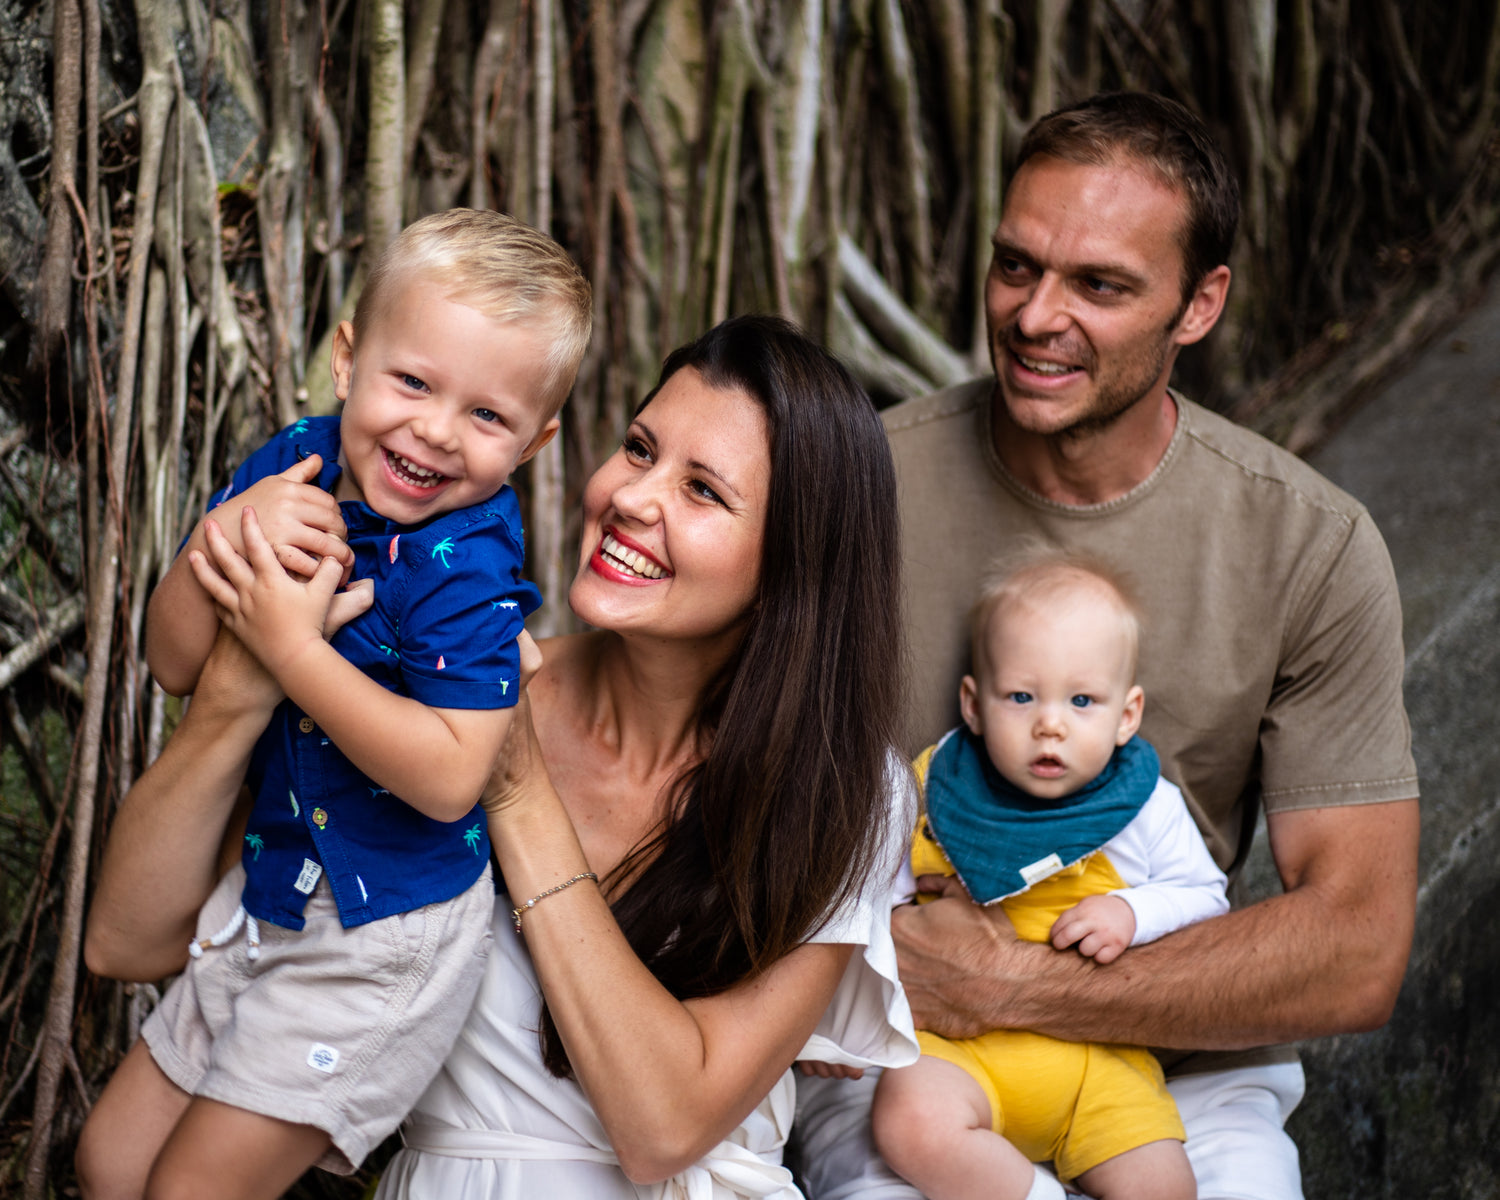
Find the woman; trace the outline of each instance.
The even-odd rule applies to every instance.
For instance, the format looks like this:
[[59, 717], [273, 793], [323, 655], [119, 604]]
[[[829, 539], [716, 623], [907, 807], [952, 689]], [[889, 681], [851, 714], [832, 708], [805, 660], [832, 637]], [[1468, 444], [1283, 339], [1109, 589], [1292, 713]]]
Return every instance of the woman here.
[[[568, 600], [595, 632], [549, 642], [487, 805], [493, 844], [510, 896], [499, 900], [487, 977], [459, 1044], [409, 1121], [406, 1149], [387, 1170], [380, 1195], [795, 1196], [779, 1160], [792, 1109], [788, 1067], [799, 1053], [854, 1066], [910, 1060], [913, 1046], [885, 929], [887, 889], [910, 829], [906, 783], [889, 756], [900, 673], [893, 476], [883, 432], [867, 398], [833, 359], [779, 320], [742, 317], [672, 354], [618, 449], [585, 488], [581, 564]], [[139, 978], [178, 969], [196, 908], [213, 884], [205, 811], [222, 830], [239, 768], [269, 710], [269, 690], [233, 646], [220, 646], [209, 682], [171, 746], [120, 813], [88, 930], [90, 965]], [[162, 845], [174, 856], [174, 879], [164, 879]]]

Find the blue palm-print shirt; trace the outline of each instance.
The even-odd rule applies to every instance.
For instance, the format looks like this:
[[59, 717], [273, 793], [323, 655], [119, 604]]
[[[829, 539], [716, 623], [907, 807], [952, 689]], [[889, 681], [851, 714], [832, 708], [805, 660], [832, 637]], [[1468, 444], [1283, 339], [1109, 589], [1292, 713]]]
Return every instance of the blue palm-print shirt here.
[[[320, 875], [326, 876], [345, 928], [455, 897], [476, 882], [488, 859], [490, 845], [479, 805], [459, 822], [442, 823], [420, 813], [361, 773], [296, 705], [283, 700], [254, 750], [248, 777], [255, 799], [243, 846], [246, 910], [278, 926], [301, 930], [303, 908]], [[335, 634], [331, 644], [344, 656], [385, 688], [430, 706], [459, 709], [499, 709], [516, 704], [520, 663], [515, 639], [542, 599], [534, 586], [521, 578], [524, 544], [517, 498], [508, 486], [487, 502], [441, 515], [420, 526], [399, 526], [357, 501], [340, 505], [356, 560], [352, 578], [375, 580], [374, 606]], [[315, 416], [281, 431], [242, 465], [227, 488], [211, 497], [210, 508], [313, 453], [324, 459], [318, 485], [331, 492], [339, 476], [339, 419]]]

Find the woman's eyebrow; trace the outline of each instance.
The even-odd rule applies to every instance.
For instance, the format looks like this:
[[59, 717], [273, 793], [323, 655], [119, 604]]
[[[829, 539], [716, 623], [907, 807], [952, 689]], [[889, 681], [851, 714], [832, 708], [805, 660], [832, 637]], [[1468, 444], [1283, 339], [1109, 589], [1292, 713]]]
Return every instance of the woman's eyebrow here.
[[743, 500], [742, 494], [735, 484], [712, 466], [699, 460], [691, 459], [686, 463], [690, 469], [701, 472], [710, 476], [727, 490], [738, 500]]

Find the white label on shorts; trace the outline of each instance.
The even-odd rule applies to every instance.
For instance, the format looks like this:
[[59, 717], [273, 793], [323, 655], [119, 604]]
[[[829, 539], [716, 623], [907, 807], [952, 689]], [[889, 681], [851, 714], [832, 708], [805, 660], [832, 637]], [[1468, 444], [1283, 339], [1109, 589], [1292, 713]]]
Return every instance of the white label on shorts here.
[[320, 1043], [313, 1043], [307, 1059], [307, 1064], [313, 1068], [326, 1073], [332, 1073], [336, 1068], [339, 1057], [339, 1051], [331, 1046]]
[[295, 890], [310, 896], [322, 873], [322, 867], [316, 862], [310, 859], [304, 859], [302, 869], [294, 884]]
[[1062, 869], [1063, 864], [1055, 852], [1046, 857], [1031, 864], [1020, 868], [1020, 873], [1029, 886], [1051, 876]]

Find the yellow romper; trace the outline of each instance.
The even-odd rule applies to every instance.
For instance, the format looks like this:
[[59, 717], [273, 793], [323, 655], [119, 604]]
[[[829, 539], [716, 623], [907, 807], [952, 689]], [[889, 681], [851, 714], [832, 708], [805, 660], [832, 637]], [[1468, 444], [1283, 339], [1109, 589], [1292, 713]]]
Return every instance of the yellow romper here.
[[[1001, 1029], [968, 1039], [947, 1039], [926, 1031], [917, 1031], [922, 1054], [956, 1064], [978, 1082], [989, 1100], [993, 1131], [1004, 1136], [1033, 1162], [1052, 1162], [1065, 1182], [1121, 1153], [1159, 1139], [1185, 1140], [1185, 1132], [1156, 1058], [1144, 1048], [1117, 1044], [1065, 1042], [1033, 1031]], [[1127, 886], [1102, 850], [999, 903], [1023, 940], [1047, 944], [1055, 919], [1087, 895], [1108, 893]], [[912, 867], [915, 874], [955, 875], [955, 871], [929, 832], [924, 815], [913, 834]], [[934, 747], [929, 747], [913, 762], [919, 780], [924, 786]]]

